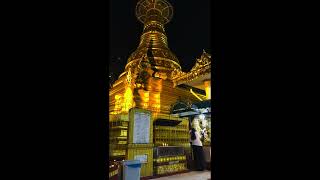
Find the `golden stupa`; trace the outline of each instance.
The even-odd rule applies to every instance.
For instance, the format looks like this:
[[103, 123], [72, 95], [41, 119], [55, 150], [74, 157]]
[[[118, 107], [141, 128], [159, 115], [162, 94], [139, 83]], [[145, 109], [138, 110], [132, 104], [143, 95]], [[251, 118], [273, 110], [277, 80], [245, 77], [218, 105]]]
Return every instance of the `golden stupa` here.
[[[210, 74], [211, 56], [204, 51], [201, 57], [189, 73], [183, 72], [178, 59], [175, 55], [169, 48], [164, 26], [172, 19], [173, 13], [173, 7], [165, 0], [140, 0], [136, 7], [136, 15], [139, 21], [145, 25], [140, 40], [139, 47], [130, 56], [124, 71], [115, 82], [109, 92], [109, 98], [110, 114], [116, 114], [126, 112], [131, 108], [136, 107], [149, 110], [155, 113], [169, 114], [172, 105], [180, 98], [192, 102], [210, 98], [208, 95], [210, 90]], [[191, 83], [191, 86], [198, 87], [203, 86], [207, 94], [198, 94], [189, 89], [176, 87], [180, 84], [184, 84], [200, 78], [201, 83]]]
[[[135, 51], [129, 57], [124, 71], [115, 82], [109, 90], [109, 157], [113, 160], [135, 159], [135, 157], [149, 157], [141, 168], [141, 176], [151, 176], [154, 174], [162, 174], [181, 171], [187, 168], [186, 160], [190, 159], [189, 128], [189, 122], [188, 118], [180, 118], [173, 114], [172, 110], [175, 105], [182, 101], [191, 106], [192, 103], [211, 99], [210, 87], [211, 77], [211, 55], [204, 51], [199, 59], [195, 59], [195, 64], [189, 72], [183, 72], [178, 59], [173, 52], [169, 49], [168, 42], [165, 32], [165, 25], [172, 19], [173, 13], [173, 7], [165, 0], [141, 0], [137, 3], [136, 10], [137, 19], [144, 24], [144, 26], [139, 45]], [[133, 108], [142, 109], [152, 113], [152, 121], [160, 120], [164, 119], [181, 121], [181, 123], [173, 127], [167, 127], [151, 123], [150, 128], [150, 140], [148, 144], [132, 144], [132, 123], [130, 119], [129, 110]], [[163, 158], [158, 157], [153, 153], [155, 148], [165, 146], [174, 146], [180, 148], [184, 148], [185, 153]], [[170, 161], [180, 162], [177, 164], [160, 165]]]

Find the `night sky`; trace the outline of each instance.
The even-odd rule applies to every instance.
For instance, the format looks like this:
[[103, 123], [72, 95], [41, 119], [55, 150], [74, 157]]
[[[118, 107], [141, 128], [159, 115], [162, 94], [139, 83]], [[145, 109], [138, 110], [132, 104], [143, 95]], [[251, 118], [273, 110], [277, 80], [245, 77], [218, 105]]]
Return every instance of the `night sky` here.
[[[210, 34], [211, 30], [210, 25], [211, 21], [210, 0], [199, 0], [195, 1], [189, 0], [167, 0], [172, 4], [174, 12], [173, 18], [169, 23], [165, 25], [166, 34], [168, 38], [168, 43], [169, 47], [179, 60], [183, 71], [189, 71], [195, 63], [195, 59], [201, 56], [203, 49], [204, 49], [211, 54], [211, 38]], [[109, 71], [112, 75], [112, 78], [116, 78], [122, 73], [127, 62], [127, 59], [133, 51], [135, 51], [139, 43], [143, 28], [143, 24], [136, 19], [135, 14], [135, 7], [138, 1], [139, 0], [109, 0], [110, 5], [109, 18], [109, 56]]]

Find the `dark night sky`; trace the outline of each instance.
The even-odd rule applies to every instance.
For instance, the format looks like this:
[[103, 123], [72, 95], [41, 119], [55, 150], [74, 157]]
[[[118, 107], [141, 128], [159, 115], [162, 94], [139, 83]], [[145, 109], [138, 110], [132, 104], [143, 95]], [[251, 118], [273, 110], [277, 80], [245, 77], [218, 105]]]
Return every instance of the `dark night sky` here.
[[[189, 71], [195, 63], [195, 59], [201, 56], [203, 48], [204, 49], [211, 54], [210, 33], [211, 32], [210, 25], [211, 21], [210, 8], [210, 0], [199, 0], [195, 1], [187, 0], [168, 0], [173, 6], [174, 12], [173, 19], [165, 26], [169, 47], [171, 50], [178, 58], [183, 71]], [[135, 16], [135, 7], [138, 1], [139, 0], [110, 0], [109, 23], [109, 44], [110, 50], [109, 65], [110, 72], [115, 74], [116, 78], [123, 71], [129, 55], [137, 48], [143, 28], [143, 24], [139, 22]]]

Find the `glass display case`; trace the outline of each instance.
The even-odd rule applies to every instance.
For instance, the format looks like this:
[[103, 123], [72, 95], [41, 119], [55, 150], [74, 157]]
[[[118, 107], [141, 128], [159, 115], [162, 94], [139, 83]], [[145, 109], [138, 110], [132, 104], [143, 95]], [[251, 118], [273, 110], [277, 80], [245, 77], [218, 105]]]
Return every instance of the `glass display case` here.
[[170, 118], [162, 121], [156, 122], [155, 121], [154, 130], [154, 175], [160, 175], [179, 172], [187, 170], [187, 155], [191, 153], [191, 149], [189, 141], [189, 122], [187, 118], [178, 118], [176, 119]]
[[160, 146], [154, 148], [154, 174], [156, 175], [160, 175], [174, 173], [175, 173], [187, 170], [186, 161], [186, 157], [185, 152], [183, 147], [173, 146]]

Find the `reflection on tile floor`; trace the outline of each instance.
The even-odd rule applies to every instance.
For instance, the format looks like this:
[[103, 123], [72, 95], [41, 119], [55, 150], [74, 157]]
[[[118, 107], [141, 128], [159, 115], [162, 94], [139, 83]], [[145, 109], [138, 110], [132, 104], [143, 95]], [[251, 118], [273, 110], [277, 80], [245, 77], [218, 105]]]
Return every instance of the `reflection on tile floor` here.
[[192, 172], [180, 174], [175, 175], [166, 177], [156, 178], [154, 179], [157, 180], [207, 180], [211, 178], [211, 172], [209, 171], [192, 171]]

